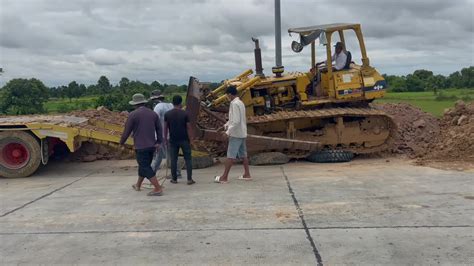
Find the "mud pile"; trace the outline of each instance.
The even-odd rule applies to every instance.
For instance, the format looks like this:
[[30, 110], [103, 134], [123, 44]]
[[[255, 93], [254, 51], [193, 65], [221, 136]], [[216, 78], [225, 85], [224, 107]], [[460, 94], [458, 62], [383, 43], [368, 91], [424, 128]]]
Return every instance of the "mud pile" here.
[[126, 121], [128, 116], [128, 112], [117, 112], [111, 111], [102, 106], [95, 109], [93, 109], [81, 111], [74, 111], [68, 114], [69, 115], [79, 117], [84, 117], [89, 119], [94, 123], [95, 121], [99, 121], [105, 123], [121, 126], [123, 126], [124, 125]]
[[83, 142], [80, 149], [75, 152], [70, 154], [68, 159], [72, 161], [88, 162], [92, 162], [98, 160], [117, 160], [134, 159], [134, 153], [132, 149], [122, 149], [117, 147], [113, 147], [103, 144], [99, 144], [91, 142]]
[[[72, 116], [88, 118], [88, 122], [78, 126], [118, 137], [121, 136], [124, 126], [128, 116], [128, 112], [117, 112], [111, 111], [103, 107], [98, 107], [100, 108], [81, 111], [74, 111], [67, 114]], [[134, 157], [133, 149], [123, 149], [118, 147], [90, 142], [84, 142], [79, 150], [73, 153], [69, 157], [69, 159], [75, 161], [90, 162], [98, 160], [129, 159]], [[109, 129], [105, 128], [104, 123], [116, 129]]]
[[392, 116], [398, 127], [393, 146], [388, 152], [392, 154], [403, 154], [412, 158], [425, 156], [433, 142], [436, 142], [440, 135], [440, 124], [439, 119], [428, 113], [424, 112], [420, 109], [409, 104], [403, 103], [388, 103], [386, 104], [377, 104], [373, 107], [384, 111], [391, 116]]
[[446, 110], [443, 117], [440, 122], [441, 131], [438, 139], [431, 144], [422, 159], [429, 160], [457, 160], [469, 162], [474, 162], [474, 102], [469, 103], [467, 104], [462, 101], [458, 101], [453, 108]]

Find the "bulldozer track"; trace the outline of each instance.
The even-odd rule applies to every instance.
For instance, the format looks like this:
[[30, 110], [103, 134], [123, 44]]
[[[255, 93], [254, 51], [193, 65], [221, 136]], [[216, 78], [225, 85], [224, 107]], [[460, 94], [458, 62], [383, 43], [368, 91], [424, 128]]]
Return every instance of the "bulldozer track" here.
[[380, 110], [373, 109], [367, 108], [330, 108], [332, 109], [310, 110], [288, 111], [282, 111], [275, 113], [259, 116], [248, 117], [247, 124], [255, 124], [266, 123], [278, 121], [295, 119], [306, 118], [326, 118], [342, 116], [352, 117], [365, 116], [385, 116], [390, 118], [386, 113]]
[[[392, 118], [384, 112], [385, 111], [369, 108], [329, 108], [331, 109], [309, 110], [287, 111], [282, 111], [275, 113], [259, 116], [249, 117], [247, 121], [247, 125], [258, 125], [280, 121], [299, 119], [307, 118], [308, 119], [325, 119], [334, 117], [382, 117], [385, 121], [388, 127], [389, 132], [389, 136], [383, 144], [374, 147], [354, 146], [337, 146], [331, 147], [330, 145], [326, 148], [335, 149], [341, 149], [353, 152], [359, 154], [365, 154], [379, 152], [389, 149], [394, 140], [397, 129], [396, 125]], [[307, 154], [299, 152], [292, 155], [296, 157], [305, 157]]]

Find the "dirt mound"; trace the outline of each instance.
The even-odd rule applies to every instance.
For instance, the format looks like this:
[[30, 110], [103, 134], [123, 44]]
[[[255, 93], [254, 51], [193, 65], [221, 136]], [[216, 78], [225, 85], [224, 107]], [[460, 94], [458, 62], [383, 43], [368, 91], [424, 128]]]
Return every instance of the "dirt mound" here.
[[128, 112], [117, 112], [111, 111], [102, 106], [95, 109], [86, 110], [82, 111], [75, 111], [68, 114], [69, 115], [79, 117], [84, 117], [90, 119], [92, 123], [101, 122], [120, 126], [124, 125], [126, 121], [128, 116]]
[[440, 134], [440, 123], [438, 119], [432, 115], [422, 111], [422, 110], [409, 104], [403, 103], [389, 103], [385, 104], [378, 104], [373, 107], [384, 111], [388, 114], [392, 116], [398, 127], [397, 134], [395, 138], [393, 147], [388, 153], [405, 154], [412, 158], [426, 155], [426, 153], [431, 144], [439, 138]]
[[422, 157], [425, 160], [458, 160], [474, 162], [474, 102], [467, 104], [461, 101], [457, 101], [454, 108], [446, 110], [440, 123], [441, 131], [439, 138], [429, 146], [426, 155]]
[[393, 117], [398, 127], [398, 133], [395, 139], [393, 148], [389, 152], [389, 154], [403, 154], [407, 155], [411, 158], [417, 158], [417, 163], [424, 165], [428, 164], [432, 166], [441, 165], [438, 167], [447, 168], [439, 163], [446, 163], [450, 164], [461, 163], [463, 164], [455, 166], [460, 169], [468, 167], [474, 164], [474, 102], [467, 104], [459, 100], [453, 108], [446, 110], [443, 117], [439, 119], [417, 108], [405, 103], [389, 104], [376, 104], [375, 108], [383, 110]]
[[[88, 118], [87, 123], [78, 126], [83, 128], [90, 129], [100, 132], [103, 132], [110, 135], [121, 136], [123, 128], [128, 116], [128, 112], [117, 112], [111, 111], [103, 107], [99, 107], [95, 109], [80, 111], [75, 111], [67, 114], [72, 116]], [[79, 150], [70, 155], [70, 160], [88, 162], [99, 160], [124, 159], [130, 159], [134, 157], [132, 149], [123, 149], [107, 145], [90, 142], [84, 142]], [[109, 125], [106, 127], [103, 125], [105, 124]]]
[[134, 159], [134, 153], [132, 149], [123, 149], [115, 147], [108, 146], [104, 144], [99, 144], [92, 142], [83, 142], [80, 149], [73, 153], [69, 154], [69, 160], [73, 161], [88, 162], [92, 162], [98, 160], [117, 160]]

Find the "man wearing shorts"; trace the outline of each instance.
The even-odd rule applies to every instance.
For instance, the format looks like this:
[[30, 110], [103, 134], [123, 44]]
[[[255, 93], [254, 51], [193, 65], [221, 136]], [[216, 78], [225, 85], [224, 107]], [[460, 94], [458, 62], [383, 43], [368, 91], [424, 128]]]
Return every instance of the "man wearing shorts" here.
[[216, 176], [214, 182], [219, 183], [228, 183], [228, 174], [235, 160], [239, 158], [243, 160], [244, 174], [237, 179], [241, 180], [252, 180], [249, 170], [249, 163], [247, 155], [246, 143], [247, 131], [246, 117], [245, 104], [237, 97], [238, 92], [236, 87], [231, 85], [226, 89], [226, 94], [230, 102], [228, 121], [225, 126], [226, 128], [226, 135], [229, 137], [228, 142], [227, 159], [225, 163], [225, 168], [224, 173], [220, 176]]
[[132, 185], [133, 189], [139, 192], [143, 181], [145, 177], [153, 184], [154, 189], [146, 195], [153, 196], [162, 196], [162, 188], [159, 183], [151, 166], [155, 151], [159, 150], [162, 139], [161, 123], [157, 114], [145, 106], [147, 102], [143, 94], [135, 94], [129, 103], [135, 107], [134, 111], [130, 113], [126, 122], [124, 130], [119, 144], [124, 145], [124, 144], [132, 132], [133, 133], [134, 145], [138, 167], [138, 179], [136, 184]]

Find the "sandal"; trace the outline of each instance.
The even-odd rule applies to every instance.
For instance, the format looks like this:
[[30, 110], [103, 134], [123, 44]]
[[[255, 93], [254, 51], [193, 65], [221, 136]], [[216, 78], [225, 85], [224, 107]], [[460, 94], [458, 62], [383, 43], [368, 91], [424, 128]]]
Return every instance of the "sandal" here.
[[140, 188], [135, 185], [137, 184], [133, 184], [132, 187], [135, 191], [141, 191], [141, 189]]
[[214, 183], [226, 184], [229, 182], [227, 181], [220, 181], [221, 176], [215, 176]]
[[248, 178], [246, 178], [242, 175], [238, 177], [238, 180], [251, 181], [254, 179], [252, 177]]

